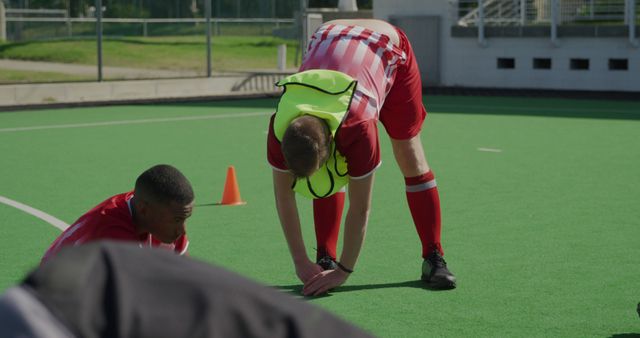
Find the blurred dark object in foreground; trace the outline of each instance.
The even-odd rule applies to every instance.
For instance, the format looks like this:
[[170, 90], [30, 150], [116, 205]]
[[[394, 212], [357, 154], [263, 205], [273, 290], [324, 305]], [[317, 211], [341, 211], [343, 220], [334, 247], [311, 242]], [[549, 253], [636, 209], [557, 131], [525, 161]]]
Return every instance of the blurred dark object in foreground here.
[[98, 242], [65, 249], [30, 274], [21, 285], [9, 289], [0, 299], [0, 337], [154, 337], [371, 337], [367, 333], [347, 323], [324, 310], [220, 268], [158, 249], [141, 249], [137, 245], [118, 242]]

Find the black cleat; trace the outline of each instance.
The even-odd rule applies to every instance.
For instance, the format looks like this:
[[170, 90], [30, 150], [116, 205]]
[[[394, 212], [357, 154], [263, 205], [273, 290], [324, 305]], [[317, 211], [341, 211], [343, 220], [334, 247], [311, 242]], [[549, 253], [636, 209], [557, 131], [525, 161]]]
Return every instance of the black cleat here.
[[316, 264], [320, 265], [323, 269], [324, 270], [334, 270], [338, 268], [336, 263], [334, 259], [330, 256], [327, 255], [322, 257], [317, 260]]
[[456, 278], [447, 268], [446, 262], [437, 249], [435, 250], [424, 260], [422, 267], [422, 274], [421, 279], [427, 283], [430, 288], [442, 290], [452, 289], [456, 287]]

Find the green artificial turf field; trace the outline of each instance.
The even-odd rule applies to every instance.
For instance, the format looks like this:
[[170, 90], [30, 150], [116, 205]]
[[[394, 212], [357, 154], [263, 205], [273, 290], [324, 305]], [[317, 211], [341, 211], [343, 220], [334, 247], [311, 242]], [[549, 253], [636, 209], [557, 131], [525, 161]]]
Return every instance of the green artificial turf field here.
[[[382, 337], [625, 337], [640, 333], [640, 320], [634, 308], [640, 300], [640, 102], [432, 96], [424, 99], [429, 114], [423, 136], [427, 157], [437, 177], [443, 211], [443, 239], [448, 265], [458, 278], [458, 288], [452, 291], [427, 291], [418, 280], [421, 266], [419, 242], [406, 205], [403, 179], [395, 164], [388, 139], [380, 125], [383, 164], [376, 174], [373, 203], [366, 242], [355, 272], [344, 286], [324, 297], [306, 300]], [[192, 256], [224, 267], [298, 297], [301, 286], [296, 278], [276, 214], [271, 183], [271, 170], [265, 159], [266, 128], [275, 100], [241, 100], [204, 103], [100, 107], [0, 113], [0, 196], [31, 206], [69, 223], [110, 195], [130, 190], [137, 175], [154, 164], [169, 163], [179, 168], [192, 181], [196, 195], [196, 207], [188, 225]], [[0, 292], [15, 284], [35, 265], [60, 230], [16, 208], [0, 203]], [[228, 207], [212, 205], [221, 199], [227, 166], [234, 165], [245, 206]], [[311, 203], [299, 201], [309, 255], [314, 253]]]

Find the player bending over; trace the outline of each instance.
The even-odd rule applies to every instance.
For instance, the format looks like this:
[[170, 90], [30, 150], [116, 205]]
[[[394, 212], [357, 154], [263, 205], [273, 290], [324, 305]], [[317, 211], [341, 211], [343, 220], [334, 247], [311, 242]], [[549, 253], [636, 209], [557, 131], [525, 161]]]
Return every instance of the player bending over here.
[[[359, 20], [338, 20], [327, 22], [313, 34], [299, 72], [282, 80], [277, 84], [285, 89], [270, 122], [267, 151], [268, 162], [272, 165], [276, 206], [298, 277], [304, 283], [303, 294], [318, 295], [344, 283], [354, 268], [364, 241], [370, 208], [374, 173], [381, 163], [377, 124], [380, 120], [390, 137], [396, 161], [404, 177], [408, 205], [422, 245], [422, 280], [435, 289], [452, 289], [457, 281], [444, 262], [440, 236], [441, 232], [440, 202], [435, 177], [427, 163], [420, 138], [421, 128], [426, 115], [422, 102], [422, 85], [416, 60], [406, 35], [399, 29], [384, 21], [363, 19]], [[314, 262], [309, 259], [304, 246], [294, 191], [312, 199], [318, 253]], [[344, 187], [349, 184], [349, 208], [346, 214], [343, 251], [338, 262], [336, 250], [339, 229], [345, 198]]]

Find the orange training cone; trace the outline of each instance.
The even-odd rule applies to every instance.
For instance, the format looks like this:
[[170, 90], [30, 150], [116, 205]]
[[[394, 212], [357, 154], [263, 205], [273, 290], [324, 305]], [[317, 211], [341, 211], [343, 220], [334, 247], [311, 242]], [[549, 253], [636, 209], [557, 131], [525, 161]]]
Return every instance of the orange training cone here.
[[235, 169], [233, 166], [229, 166], [227, 170], [227, 174], [225, 184], [222, 200], [219, 204], [222, 205], [242, 205], [247, 203], [241, 200], [240, 193], [238, 185], [236, 178]]

